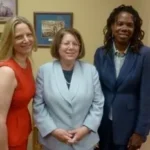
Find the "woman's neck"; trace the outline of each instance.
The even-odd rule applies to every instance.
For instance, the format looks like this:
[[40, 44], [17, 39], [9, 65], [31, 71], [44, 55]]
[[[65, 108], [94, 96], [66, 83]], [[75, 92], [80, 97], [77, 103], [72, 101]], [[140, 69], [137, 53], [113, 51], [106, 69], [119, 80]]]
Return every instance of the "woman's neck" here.
[[26, 56], [24, 57], [16, 55], [12, 58], [23, 68], [26, 68], [27, 66], [27, 61], [26, 63], [27, 57]]
[[114, 43], [117, 50], [123, 53], [127, 48], [129, 44], [128, 43], [126, 44], [118, 43], [116, 42]]
[[63, 70], [68, 70], [68, 71], [73, 69], [75, 62], [71, 62], [63, 61], [60, 60], [60, 64], [61, 64]]

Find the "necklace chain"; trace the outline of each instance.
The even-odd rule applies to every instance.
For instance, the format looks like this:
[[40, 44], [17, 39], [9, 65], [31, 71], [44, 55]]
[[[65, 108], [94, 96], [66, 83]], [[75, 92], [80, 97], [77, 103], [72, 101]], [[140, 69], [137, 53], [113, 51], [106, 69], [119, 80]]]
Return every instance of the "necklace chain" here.
[[67, 85], [68, 84], [71, 84], [71, 82], [69, 82], [66, 80]]

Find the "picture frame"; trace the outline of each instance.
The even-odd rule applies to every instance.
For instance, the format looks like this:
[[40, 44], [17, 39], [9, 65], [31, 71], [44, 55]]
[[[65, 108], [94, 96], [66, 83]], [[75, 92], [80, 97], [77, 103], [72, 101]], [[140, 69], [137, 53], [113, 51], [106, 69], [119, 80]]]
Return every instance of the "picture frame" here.
[[50, 47], [50, 45], [52, 41], [54, 36], [55, 36], [56, 32], [62, 28], [67, 27], [72, 27], [73, 25], [73, 13], [71, 12], [34, 12], [34, 22], [35, 32], [37, 39], [38, 47]]
[[0, 0], [0, 23], [4, 23], [10, 18], [17, 15], [18, 13], [18, 0]]

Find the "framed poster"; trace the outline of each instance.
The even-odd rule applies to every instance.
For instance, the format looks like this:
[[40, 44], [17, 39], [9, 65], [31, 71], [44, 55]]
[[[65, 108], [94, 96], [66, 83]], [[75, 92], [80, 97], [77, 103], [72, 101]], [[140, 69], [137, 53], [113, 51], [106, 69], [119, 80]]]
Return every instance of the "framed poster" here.
[[72, 27], [73, 23], [73, 13], [67, 12], [46, 12], [34, 12], [34, 24], [37, 40], [38, 46], [41, 47], [49, 47], [51, 42], [52, 42], [54, 35], [55, 37], [56, 32], [62, 28], [67, 27]]

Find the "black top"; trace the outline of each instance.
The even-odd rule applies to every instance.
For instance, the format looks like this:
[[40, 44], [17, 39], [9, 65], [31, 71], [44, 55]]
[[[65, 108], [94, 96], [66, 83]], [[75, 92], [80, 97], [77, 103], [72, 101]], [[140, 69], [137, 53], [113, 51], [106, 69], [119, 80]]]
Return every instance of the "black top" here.
[[66, 70], [63, 70], [64, 76], [66, 80], [66, 83], [69, 89], [71, 82], [71, 81], [73, 70], [68, 70], [70, 71]]

